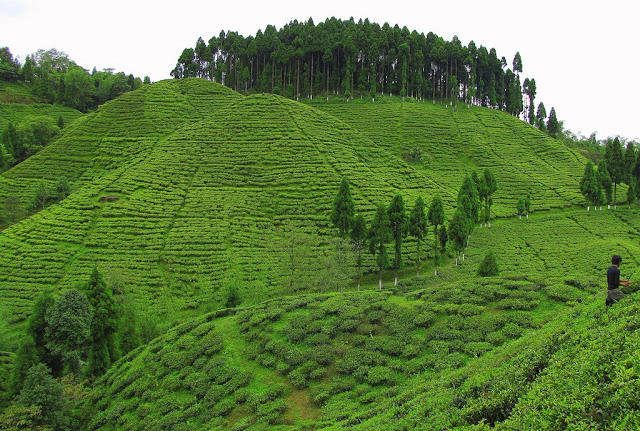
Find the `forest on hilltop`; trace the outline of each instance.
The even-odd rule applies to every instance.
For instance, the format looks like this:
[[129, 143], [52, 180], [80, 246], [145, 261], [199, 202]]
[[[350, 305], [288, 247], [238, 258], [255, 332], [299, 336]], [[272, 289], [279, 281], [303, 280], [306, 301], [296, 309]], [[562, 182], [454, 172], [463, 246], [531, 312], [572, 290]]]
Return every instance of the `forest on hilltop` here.
[[[546, 129], [546, 110], [541, 103], [535, 113], [534, 104], [536, 93], [535, 79], [526, 78], [521, 82], [523, 63], [519, 52], [515, 54], [510, 69], [506, 57], [499, 57], [495, 49], [489, 49], [472, 41], [465, 47], [456, 35], [449, 42], [431, 32], [426, 35], [395, 25], [371, 23], [368, 19], [359, 21], [330, 18], [316, 26], [311, 18], [305, 22], [292, 21], [278, 30], [272, 25], [252, 36], [244, 36], [235, 31], [221, 32], [206, 42], [200, 37], [194, 48], [184, 48], [171, 75], [176, 78], [191, 77], [208, 78], [242, 92], [272, 92], [292, 98], [309, 97], [324, 93], [344, 94], [347, 98], [357, 95], [389, 94], [424, 99], [460, 101], [481, 106], [498, 108]], [[554, 136], [559, 130], [553, 109], [550, 134]]]

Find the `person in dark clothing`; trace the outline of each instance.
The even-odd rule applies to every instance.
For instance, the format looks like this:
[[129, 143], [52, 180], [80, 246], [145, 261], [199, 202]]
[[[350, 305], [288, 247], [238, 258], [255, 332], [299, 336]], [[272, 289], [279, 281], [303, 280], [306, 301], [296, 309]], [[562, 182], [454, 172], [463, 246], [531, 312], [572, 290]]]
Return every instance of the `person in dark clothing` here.
[[617, 255], [612, 255], [612, 266], [609, 267], [607, 271], [607, 282], [608, 288], [607, 293], [606, 304], [608, 307], [624, 297], [625, 295], [620, 288], [621, 285], [625, 287], [629, 287], [629, 281], [620, 278], [620, 272], [619, 268], [622, 262], [621, 256]]

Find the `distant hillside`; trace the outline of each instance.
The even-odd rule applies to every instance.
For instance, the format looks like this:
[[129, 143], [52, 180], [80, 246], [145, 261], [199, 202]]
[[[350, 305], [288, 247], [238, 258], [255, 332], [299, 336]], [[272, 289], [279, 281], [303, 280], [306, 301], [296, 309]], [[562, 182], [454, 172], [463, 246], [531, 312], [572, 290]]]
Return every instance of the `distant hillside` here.
[[[347, 105], [361, 111], [360, 120], [371, 128], [364, 133], [319, 110], [273, 95], [244, 97], [220, 85], [199, 79], [161, 82], [127, 94], [71, 124], [54, 144], [0, 177], [0, 199], [15, 195], [29, 200], [41, 178], [51, 187], [62, 174], [72, 180], [72, 194], [64, 200], [0, 233], [1, 296], [12, 299], [3, 307], [11, 322], [20, 322], [28, 315], [33, 300], [46, 285], [64, 290], [87, 278], [94, 265], [119, 275], [125, 294], [156, 315], [182, 316], [220, 304], [222, 286], [239, 279], [242, 300], [251, 303], [282, 293], [288, 281], [296, 291], [325, 290], [317, 254], [329, 250], [328, 239], [335, 235], [327, 219], [341, 177], [346, 176], [352, 184], [357, 210], [370, 217], [377, 204], [387, 204], [395, 193], [402, 192], [409, 207], [419, 195], [428, 202], [438, 192], [446, 199], [448, 215], [463, 176], [473, 168], [491, 167], [500, 183], [494, 212], [500, 215], [514, 214], [515, 199], [530, 191], [536, 208], [569, 206], [580, 201], [576, 178], [583, 168], [581, 158], [504, 113], [478, 108], [454, 112], [429, 104]], [[293, 280], [286, 267], [285, 243], [292, 240], [292, 232], [304, 235], [312, 251], [297, 260], [318, 279]], [[374, 127], [374, 119], [403, 121], [393, 132], [410, 138], [407, 145], [396, 144], [392, 135], [382, 138], [381, 126]], [[424, 163], [409, 164], [401, 154], [415, 146], [424, 149]], [[415, 244], [409, 240], [406, 249], [406, 264], [411, 265]], [[375, 263], [368, 254], [364, 265], [370, 269]]]

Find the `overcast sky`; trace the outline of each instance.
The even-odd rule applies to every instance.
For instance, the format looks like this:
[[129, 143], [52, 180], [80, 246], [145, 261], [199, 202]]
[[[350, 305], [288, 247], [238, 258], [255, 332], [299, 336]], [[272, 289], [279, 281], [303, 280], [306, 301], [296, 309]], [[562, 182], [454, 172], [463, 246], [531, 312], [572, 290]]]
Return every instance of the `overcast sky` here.
[[455, 34], [465, 46], [473, 39], [477, 45], [493, 48], [510, 63], [518, 50], [523, 60], [523, 77], [535, 78], [538, 91], [535, 103], [544, 102], [548, 113], [553, 106], [567, 129], [587, 135], [595, 131], [599, 138], [616, 135], [640, 140], [640, 1], [636, 0], [541, 0], [526, 2], [507, 0], [479, 0], [392, 2], [332, 0], [312, 1], [186, 1], [110, 0], [97, 2], [92, 0], [0, 0], [0, 46], [6, 46], [21, 60], [38, 49], [56, 48], [65, 52], [78, 64], [87, 69], [111, 68], [141, 77], [148, 76], [154, 81], [167, 78], [183, 48], [192, 47], [200, 35], [205, 41], [222, 30], [234, 30], [248, 37], [271, 23], [279, 28], [293, 19], [304, 21], [311, 16], [316, 24], [328, 17], [365, 19], [382, 24], [398, 25], [427, 34], [430, 30], [449, 41]]

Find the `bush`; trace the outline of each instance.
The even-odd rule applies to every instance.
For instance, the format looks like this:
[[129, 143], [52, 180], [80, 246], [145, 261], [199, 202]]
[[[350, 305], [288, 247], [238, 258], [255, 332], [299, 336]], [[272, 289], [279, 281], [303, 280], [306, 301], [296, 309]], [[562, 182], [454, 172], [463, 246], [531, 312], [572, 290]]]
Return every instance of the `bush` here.
[[499, 269], [497, 263], [497, 259], [495, 253], [491, 250], [485, 257], [478, 270], [478, 275], [483, 277], [494, 276], [498, 275]]

